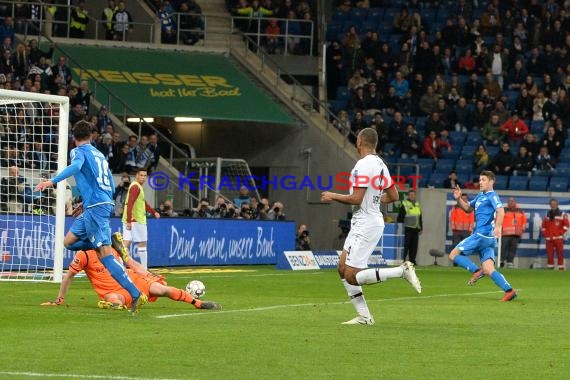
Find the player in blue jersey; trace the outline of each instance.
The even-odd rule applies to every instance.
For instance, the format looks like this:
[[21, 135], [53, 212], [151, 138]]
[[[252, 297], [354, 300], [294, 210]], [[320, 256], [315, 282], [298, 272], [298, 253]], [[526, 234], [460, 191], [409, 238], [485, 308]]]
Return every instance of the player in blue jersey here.
[[[453, 191], [453, 195], [460, 207], [467, 212], [475, 211], [475, 228], [471, 236], [464, 239], [449, 254], [449, 260], [473, 273], [467, 285], [473, 285], [481, 278], [487, 274], [495, 283], [499, 287], [505, 292], [502, 301], [513, 301], [517, 296], [516, 292], [501, 273], [495, 269], [495, 249], [496, 242], [495, 238], [501, 235], [504, 212], [503, 204], [493, 189], [495, 178], [494, 172], [488, 171], [481, 171], [479, 179], [481, 192], [470, 202], [464, 201], [461, 197], [462, 192], [458, 185]], [[475, 252], [480, 252], [481, 269], [467, 256]]]
[[41, 181], [36, 187], [36, 191], [42, 191], [73, 175], [83, 200], [82, 207], [84, 212], [76, 219], [64, 239], [64, 246], [68, 249], [74, 251], [94, 249], [97, 253], [101, 262], [119, 284], [128, 291], [133, 300], [131, 308], [132, 313], [136, 312], [148, 299], [145, 294], [141, 293], [127, 275], [123, 266], [115, 259], [111, 249], [111, 232], [109, 220], [114, 207], [113, 195], [114, 189], [114, 182], [105, 157], [91, 143], [92, 125], [86, 121], [80, 121], [72, 128], [76, 147], [70, 152], [71, 164], [50, 180]]

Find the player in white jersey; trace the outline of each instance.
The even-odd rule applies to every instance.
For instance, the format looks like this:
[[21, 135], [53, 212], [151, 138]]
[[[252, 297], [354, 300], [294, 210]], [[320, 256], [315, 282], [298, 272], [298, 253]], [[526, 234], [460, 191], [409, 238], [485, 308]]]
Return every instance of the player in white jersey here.
[[385, 281], [389, 278], [401, 277], [407, 280], [417, 292], [421, 294], [421, 285], [412, 263], [404, 262], [401, 266], [388, 268], [367, 269], [368, 261], [384, 230], [384, 219], [379, 207], [381, 203], [386, 204], [391, 203], [399, 199], [397, 190], [388, 169], [382, 159], [376, 155], [376, 148], [378, 141], [378, 136], [376, 130], [371, 128], [364, 128], [358, 135], [356, 145], [361, 158], [356, 164], [351, 173], [351, 187], [348, 195], [331, 192], [322, 192], [321, 201], [337, 201], [341, 203], [357, 206], [351, 221], [351, 229], [346, 239], [338, 265], [338, 269], [341, 280], [358, 315], [354, 318], [342, 324], [356, 324], [373, 325], [374, 321], [364, 297], [361, 285], [373, 284]]

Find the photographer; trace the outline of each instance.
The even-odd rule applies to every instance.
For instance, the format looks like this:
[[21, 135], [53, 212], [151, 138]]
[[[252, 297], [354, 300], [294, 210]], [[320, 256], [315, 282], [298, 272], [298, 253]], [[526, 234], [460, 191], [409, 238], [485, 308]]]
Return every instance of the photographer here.
[[115, 189], [114, 196], [115, 205], [114, 214], [116, 216], [122, 216], [124, 208], [126, 198], [127, 198], [128, 191], [130, 184], [130, 177], [125, 174], [121, 177], [121, 181]]
[[285, 213], [283, 212], [284, 208], [283, 204], [278, 201], [274, 203], [272, 208], [268, 211], [267, 215], [267, 219], [270, 220], [285, 220]]
[[296, 250], [299, 251], [310, 251], [311, 249], [310, 243], [309, 232], [306, 225], [300, 225], [298, 229], [296, 240]]
[[8, 177], [1, 178], [1, 200], [2, 210], [8, 211], [10, 213], [22, 213], [23, 209], [25, 182], [25, 178], [19, 175], [19, 168], [16, 166], [11, 166], [8, 170]]
[[159, 207], [159, 213], [164, 217], [177, 217], [178, 213], [173, 210], [173, 208], [172, 201], [168, 200], [165, 200]]
[[250, 206], [249, 203], [242, 203], [240, 211], [238, 218], [241, 219], [252, 219], [252, 211], [253, 211]]
[[199, 203], [198, 208], [194, 209], [193, 217], [196, 218], [211, 218], [212, 216], [212, 211], [210, 208], [207, 198], [202, 198]]

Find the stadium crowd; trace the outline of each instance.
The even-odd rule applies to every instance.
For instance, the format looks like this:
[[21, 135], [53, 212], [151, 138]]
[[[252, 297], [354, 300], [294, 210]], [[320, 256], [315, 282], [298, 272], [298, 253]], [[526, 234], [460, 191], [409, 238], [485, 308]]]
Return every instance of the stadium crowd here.
[[[530, 182], [535, 175], [545, 178], [568, 175], [563, 161], [569, 161], [568, 123], [570, 119], [570, 100], [568, 96], [570, 81], [570, 2], [529, 0], [487, 1], [354, 1], [344, 0], [339, 2], [327, 27], [327, 91], [331, 109], [338, 117], [332, 122], [338, 130], [354, 142], [353, 134], [368, 126], [376, 128], [383, 142], [378, 150], [392, 163], [420, 163], [440, 179], [446, 177], [454, 167], [464, 182], [488, 167], [504, 176], [529, 176]], [[430, 183], [436, 186], [441, 185], [441, 180]]]

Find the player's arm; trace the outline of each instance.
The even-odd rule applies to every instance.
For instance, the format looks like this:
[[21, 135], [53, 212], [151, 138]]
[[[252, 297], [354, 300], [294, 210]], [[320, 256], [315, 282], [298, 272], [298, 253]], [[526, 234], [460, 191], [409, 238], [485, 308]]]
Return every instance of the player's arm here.
[[324, 191], [321, 195], [321, 201], [327, 202], [330, 201], [336, 201], [340, 203], [351, 205], [359, 205], [361, 204], [367, 189], [366, 187], [360, 188], [362, 187], [354, 187], [352, 194], [342, 194], [331, 192]]
[[496, 214], [494, 232], [494, 236], [496, 237], [500, 237], [502, 232], [502, 228], [504, 216], [505, 215], [504, 208], [500, 207], [496, 209]]
[[126, 223], [128, 224], [135, 221], [132, 214], [133, 210], [134, 204], [139, 195], [139, 190], [138, 186], [131, 186], [128, 191], [127, 195], [127, 199], [126, 206], [127, 214]]
[[70, 287], [76, 272], [69, 270], [63, 278], [60, 287], [58, 295], [56, 300], [42, 303], [41, 306], [59, 306], [64, 304], [64, 299]]
[[145, 200], [145, 208], [147, 212], [151, 214], [156, 218], [160, 218], [160, 214]]
[[456, 186], [453, 190], [453, 195], [458, 204], [465, 212], [469, 213], [473, 211], [473, 209], [470, 203], [464, 201], [461, 197], [462, 193], [461, 189], [457, 184]]
[[84, 156], [81, 154], [75, 154], [72, 159], [71, 164], [65, 168], [58, 174], [50, 180], [46, 180], [41, 182], [36, 186], [35, 191], [42, 191], [47, 188], [55, 185], [59, 182], [74, 175], [79, 172], [84, 162]]
[[389, 188], [385, 190], [381, 197], [381, 203], [383, 204], [387, 204], [392, 203], [398, 200], [399, 200], [399, 193], [394, 183]]

